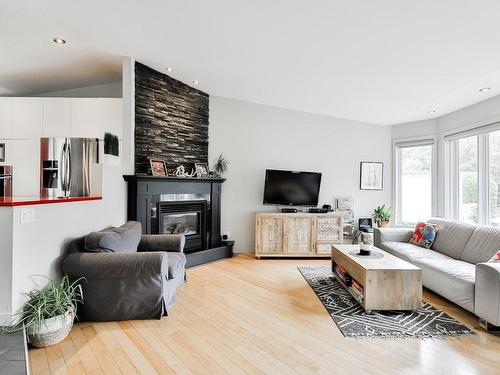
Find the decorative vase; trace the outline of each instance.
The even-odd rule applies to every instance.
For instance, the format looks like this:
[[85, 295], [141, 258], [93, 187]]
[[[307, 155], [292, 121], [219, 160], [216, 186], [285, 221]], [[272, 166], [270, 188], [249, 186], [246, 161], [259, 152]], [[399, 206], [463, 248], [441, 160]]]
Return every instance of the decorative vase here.
[[66, 313], [50, 318], [44, 320], [40, 325], [28, 327], [26, 330], [29, 342], [35, 347], [41, 348], [57, 344], [66, 338], [71, 330], [75, 316], [72, 310], [68, 310]]
[[361, 232], [360, 237], [359, 243], [360, 245], [360, 253], [364, 255], [369, 255], [372, 249], [373, 243], [373, 233], [367, 232]]

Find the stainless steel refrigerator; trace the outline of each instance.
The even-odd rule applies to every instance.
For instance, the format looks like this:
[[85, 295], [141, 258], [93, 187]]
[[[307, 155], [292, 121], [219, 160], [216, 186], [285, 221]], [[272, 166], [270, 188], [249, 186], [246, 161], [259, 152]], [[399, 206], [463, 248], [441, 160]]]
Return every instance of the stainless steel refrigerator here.
[[93, 170], [99, 161], [99, 143], [98, 139], [88, 138], [61, 138], [41, 138], [41, 142], [40, 193], [41, 197], [49, 197], [53, 198], [58, 197], [77, 197], [90, 196], [92, 191], [93, 183]]

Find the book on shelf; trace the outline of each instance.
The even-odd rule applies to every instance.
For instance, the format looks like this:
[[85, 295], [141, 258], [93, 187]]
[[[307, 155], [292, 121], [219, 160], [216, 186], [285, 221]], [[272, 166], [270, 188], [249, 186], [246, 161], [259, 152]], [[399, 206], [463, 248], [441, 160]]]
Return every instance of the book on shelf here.
[[337, 277], [338, 278], [347, 285], [350, 285], [351, 281], [351, 278], [349, 274], [341, 267], [337, 265], [335, 265], [334, 269], [334, 273]]
[[334, 270], [334, 272], [335, 276], [345, 284], [348, 285], [350, 285], [351, 281], [351, 279], [348, 275], [347, 277], [341, 274], [336, 270]]
[[349, 275], [347, 271], [341, 266], [340, 265], [336, 265], [336, 267], [339, 272], [340, 273], [345, 276], [348, 276]]
[[358, 290], [362, 295], [364, 290], [364, 289], [362, 285], [358, 283], [360, 282], [356, 281], [358, 280], [352, 279], [352, 286]]
[[349, 290], [353, 296], [358, 302], [362, 303], [364, 296], [362, 292], [361, 292], [355, 287], [354, 287], [352, 283], [351, 286], [348, 287]]

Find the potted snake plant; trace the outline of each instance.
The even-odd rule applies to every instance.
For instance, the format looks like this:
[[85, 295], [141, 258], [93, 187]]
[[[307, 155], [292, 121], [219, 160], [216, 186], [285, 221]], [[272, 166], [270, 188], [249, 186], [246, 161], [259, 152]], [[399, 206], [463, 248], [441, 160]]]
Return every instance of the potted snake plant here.
[[378, 206], [374, 211], [372, 216], [374, 221], [376, 222], [378, 227], [383, 228], [388, 227], [392, 215], [392, 211], [391, 208], [386, 208], [385, 204]]
[[49, 284], [44, 288], [40, 288], [33, 290], [27, 294], [27, 300], [15, 315], [13, 325], [4, 329], [9, 332], [13, 332], [25, 328], [28, 340], [34, 347], [45, 347], [59, 343], [67, 336], [72, 327], [76, 315], [78, 303], [83, 303], [83, 294], [79, 279], [70, 283], [68, 276], [64, 276], [60, 281], [50, 280]]

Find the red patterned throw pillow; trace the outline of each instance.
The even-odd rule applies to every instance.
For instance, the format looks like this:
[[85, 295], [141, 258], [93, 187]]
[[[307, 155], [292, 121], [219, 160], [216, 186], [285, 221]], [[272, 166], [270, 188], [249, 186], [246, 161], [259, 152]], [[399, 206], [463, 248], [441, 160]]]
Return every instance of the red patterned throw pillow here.
[[500, 261], [500, 250], [489, 260], [490, 262], [495, 261]]
[[429, 249], [432, 245], [435, 239], [437, 232], [437, 225], [422, 222], [418, 222], [416, 226], [415, 231], [411, 238], [410, 237], [409, 243], [425, 248]]

